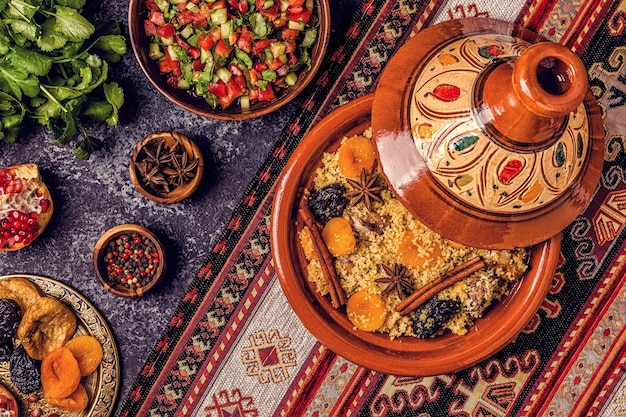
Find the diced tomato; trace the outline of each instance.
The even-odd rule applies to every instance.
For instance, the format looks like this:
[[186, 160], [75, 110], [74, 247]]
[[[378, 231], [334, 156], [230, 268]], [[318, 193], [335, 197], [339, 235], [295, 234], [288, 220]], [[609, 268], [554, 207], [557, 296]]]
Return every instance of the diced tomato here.
[[256, 71], [261, 72], [267, 69], [267, 65], [265, 63], [259, 62], [255, 62], [253, 65], [253, 67]]
[[202, 63], [200, 59], [195, 59], [192, 64], [192, 68], [196, 71], [200, 71], [204, 69], [205, 65], [206, 64]]
[[249, 76], [251, 85], [255, 85], [257, 81], [258, 81], [262, 78], [261, 73], [253, 68], [249, 70]]
[[148, 20], [144, 20], [144, 29], [146, 36], [152, 37], [152, 36], [156, 35], [157, 31], [157, 26], [152, 22]]
[[177, 20], [180, 25], [186, 25], [194, 21], [193, 14], [195, 14], [190, 11], [185, 9], [180, 11], [181, 12], [177, 12], [176, 17]]
[[162, 13], [158, 11], [151, 10], [148, 18], [151, 22], [158, 26], [162, 26], [165, 25], [165, 21], [163, 13]]
[[264, 89], [259, 89], [258, 94], [259, 94], [258, 99], [260, 101], [270, 101], [274, 99], [275, 97], [274, 91], [271, 84], [267, 84], [266, 88]]
[[265, 17], [272, 21], [276, 20], [279, 15], [279, 6], [278, 2], [266, 9], [265, 6], [265, 0], [255, 0], [255, 4], [260, 13]]
[[305, 1], [306, 0], [289, 0], [289, 5], [292, 6], [300, 6], [304, 5]]
[[298, 37], [299, 31], [294, 29], [285, 29], [280, 33], [282, 33], [282, 37], [283, 41], [296, 41], [297, 37]]
[[224, 0], [217, 0], [214, 2], [209, 4], [210, 8], [213, 9], [221, 9], [226, 8], [226, 5]]
[[226, 44], [223, 39], [220, 39], [215, 46], [214, 55], [215, 53], [216, 58], [227, 58], [232, 50], [232, 48], [226, 45]]
[[291, 12], [291, 6], [288, 10], [288, 19], [291, 21], [298, 22], [302, 22], [306, 23], [309, 22], [311, 15], [311, 10], [309, 9], [304, 9], [300, 8], [301, 10]]
[[228, 95], [232, 99], [240, 97], [244, 92], [243, 88], [244, 88], [246, 84], [245, 81], [245, 77], [243, 80], [243, 84], [241, 84], [241, 80], [242, 79], [238, 78], [243, 76], [235, 76], [230, 78], [232, 79], [228, 82], [226, 84]]
[[237, 47], [246, 53], [250, 53], [252, 49], [252, 35], [250, 31], [246, 26], [242, 26], [237, 43]]
[[208, 91], [214, 94], [219, 98], [226, 97], [227, 93], [227, 90], [226, 85], [222, 80], [218, 80], [217, 82], [209, 84], [208, 87]]
[[233, 75], [232, 78], [237, 86], [239, 86], [242, 90], [246, 88], [247, 85], [245, 76], [242, 74], [240, 75]]
[[254, 88], [249, 91], [248, 94], [250, 100], [257, 100], [258, 98], [259, 93], [259, 88]]
[[175, 8], [176, 6], [179, 10], [183, 11], [184, 10], [188, 10], [186, 9], [187, 3], [185, 2], [181, 2], [183, 3], [179, 3], [175, 4]]
[[248, 5], [247, 0], [227, 0], [229, 5], [235, 10], [236, 10], [241, 14], [245, 14], [248, 10]]
[[147, 9], [153, 11], [159, 11], [160, 13], [160, 9], [154, 0], [146, 0], [145, 3]]
[[156, 34], [163, 38], [171, 38], [175, 33], [175, 29], [173, 25], [171, 24], [167, 24], [161, 27], [160, 27], [156, 30]]
[[270, 61], [270, 59], [268, 58], [266, 58], [265, 62], [268, 68], [272, 70], [276, 70], [283, 66], [284, 64], [281, 60], [276, 57], [274, 57], [274, 59]]
[[273, 40], [269, 39], [262, 39], [258, 40], [253, 43], [252, 52], [255, 55], [259, 56], [265, 49], [269, 47]]
[[221, 37], [221, 31], [218, 27], [208, 32], [201, 33], [198, 37], [198, 46], [203, 49], [207, 51], [211, 50], [211, 49], [217, 42]]
[[176, 70], [180, 71], [180, 62], [176, 60], [172, 60], [169, 56], [166, 55], [160, 62], [159, 60], [159, 69], [162, 74], [167, 74]]

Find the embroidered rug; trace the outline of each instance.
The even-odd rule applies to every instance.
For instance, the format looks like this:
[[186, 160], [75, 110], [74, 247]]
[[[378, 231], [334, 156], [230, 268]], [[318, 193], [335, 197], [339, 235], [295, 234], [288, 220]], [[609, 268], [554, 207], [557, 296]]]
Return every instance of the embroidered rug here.
[[[626, 0], [449, 0], [366, 1], [356, 11], [344, 39], [328, 54], [315, 83], [307, 90], [301, 107], [284, 130], [234, 212], [230, 224], [178, 306], [124, 402], [120, 413], [122, 417], [143, 416], [400, 416], [626, 416], [626, 286], [626, 149]], [[377, 373], [353, 364], [324, 347], [307, 332], [292, 311], [275, 276], [269, 242], [269, 216], [275, 183], [291, 153], [312, 125], [335, 108], [372, 91], [388, 59], [407, 38], [423, 28], [445, 20], [471, 16], [497, 18], [524, 25], [554, 41], [569, 46], [581, 56], [589, 72], [591, 86], [602, 110], [606, 131], [605, 165], [597, 192], [585, 212], [564, 231], [561, 259], [549, 293], [537, 313], [516, 340], [496, 355], [468, 369], [452, 374], [418, 378], [398, 377]]]

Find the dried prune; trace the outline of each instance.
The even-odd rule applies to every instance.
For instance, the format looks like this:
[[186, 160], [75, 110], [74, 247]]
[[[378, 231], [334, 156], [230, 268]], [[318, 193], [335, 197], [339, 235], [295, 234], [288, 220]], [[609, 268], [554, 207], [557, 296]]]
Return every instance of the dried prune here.
[[341, 216], [347, 206], [349, 201], [344, 195], [346, 189], [340, 184], [331, 184], [311, 193], [308, 203], [310, 209], [316, 221], [323, 224], [327, 223], [331, 218]]
[[7, 343], [0, 344], [0, 362], [4, 362], [9, 360], [11, 355], [13, 351], [13, 346], [11, 342], [5, 342]]
[[41, 388], [41, 380], [40, 371], [35, 360], [28, 356], [23, 346], [20, 345], [13, 353], [10, 358], [10, 379], [17, 389], [24, 394], [28, 394], [40, 388]]
[[458, 301], [433, 298], [416, 309], [413, 322], [413, 329], [416, 336], [420, 338], [428, 338], [434, 335], [456, 314], [460, 311], [460, 304]]
[[21, 310], [17, 302], [11, 299], [3, 298], [0, 301], [0, 344], [3, 344], [11, 340], [14, 335], [22, 317]]

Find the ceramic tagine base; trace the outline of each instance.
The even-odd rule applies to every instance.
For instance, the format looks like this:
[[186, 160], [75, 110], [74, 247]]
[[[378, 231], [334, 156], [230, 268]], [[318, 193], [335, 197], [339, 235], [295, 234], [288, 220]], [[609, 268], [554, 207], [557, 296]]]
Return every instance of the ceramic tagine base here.
[[437, 25], [423, 31], [406, 43], [388, 64], [377, 88], [372, 111], [372, 124], [382, 170], [397, 196], [412, 213], [425, 224], [446, 238], [469, 246], [502, 249], [534, 245], [548, 239], [566, 227], [587, 206], [596, 187], [602, 166], [604, 129], [598, 106], [589, 90], [585, 67], [578, 57], [567, 48], [551, 42], [542, 42], [538, 35], [512, 24], [490, 19], [461, 19]]

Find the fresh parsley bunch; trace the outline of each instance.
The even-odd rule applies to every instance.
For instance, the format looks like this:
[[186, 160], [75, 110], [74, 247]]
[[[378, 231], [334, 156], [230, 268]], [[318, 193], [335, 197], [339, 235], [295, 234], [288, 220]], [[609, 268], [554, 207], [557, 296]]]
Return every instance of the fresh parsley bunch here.
[[114, 127], [118, 122], [118, 112], [124, 101], [124, 92], [116, 82], [108, 82], [109, 63], [119, 62], [127, 50], [126, 41], [117, 22], [109, 22], [97, 28], [81, 14], [86, 0], [0, 0], [0, 140], [13, 143], [25, 121], [30, 118], [48, 127], [57, 143], [64, 145], [76, 140], [75, 156], [87, 160], [91, 153], [103, 146], [102, 140], [89, 135], [81, 122], [87, 118], [104, 122]]

